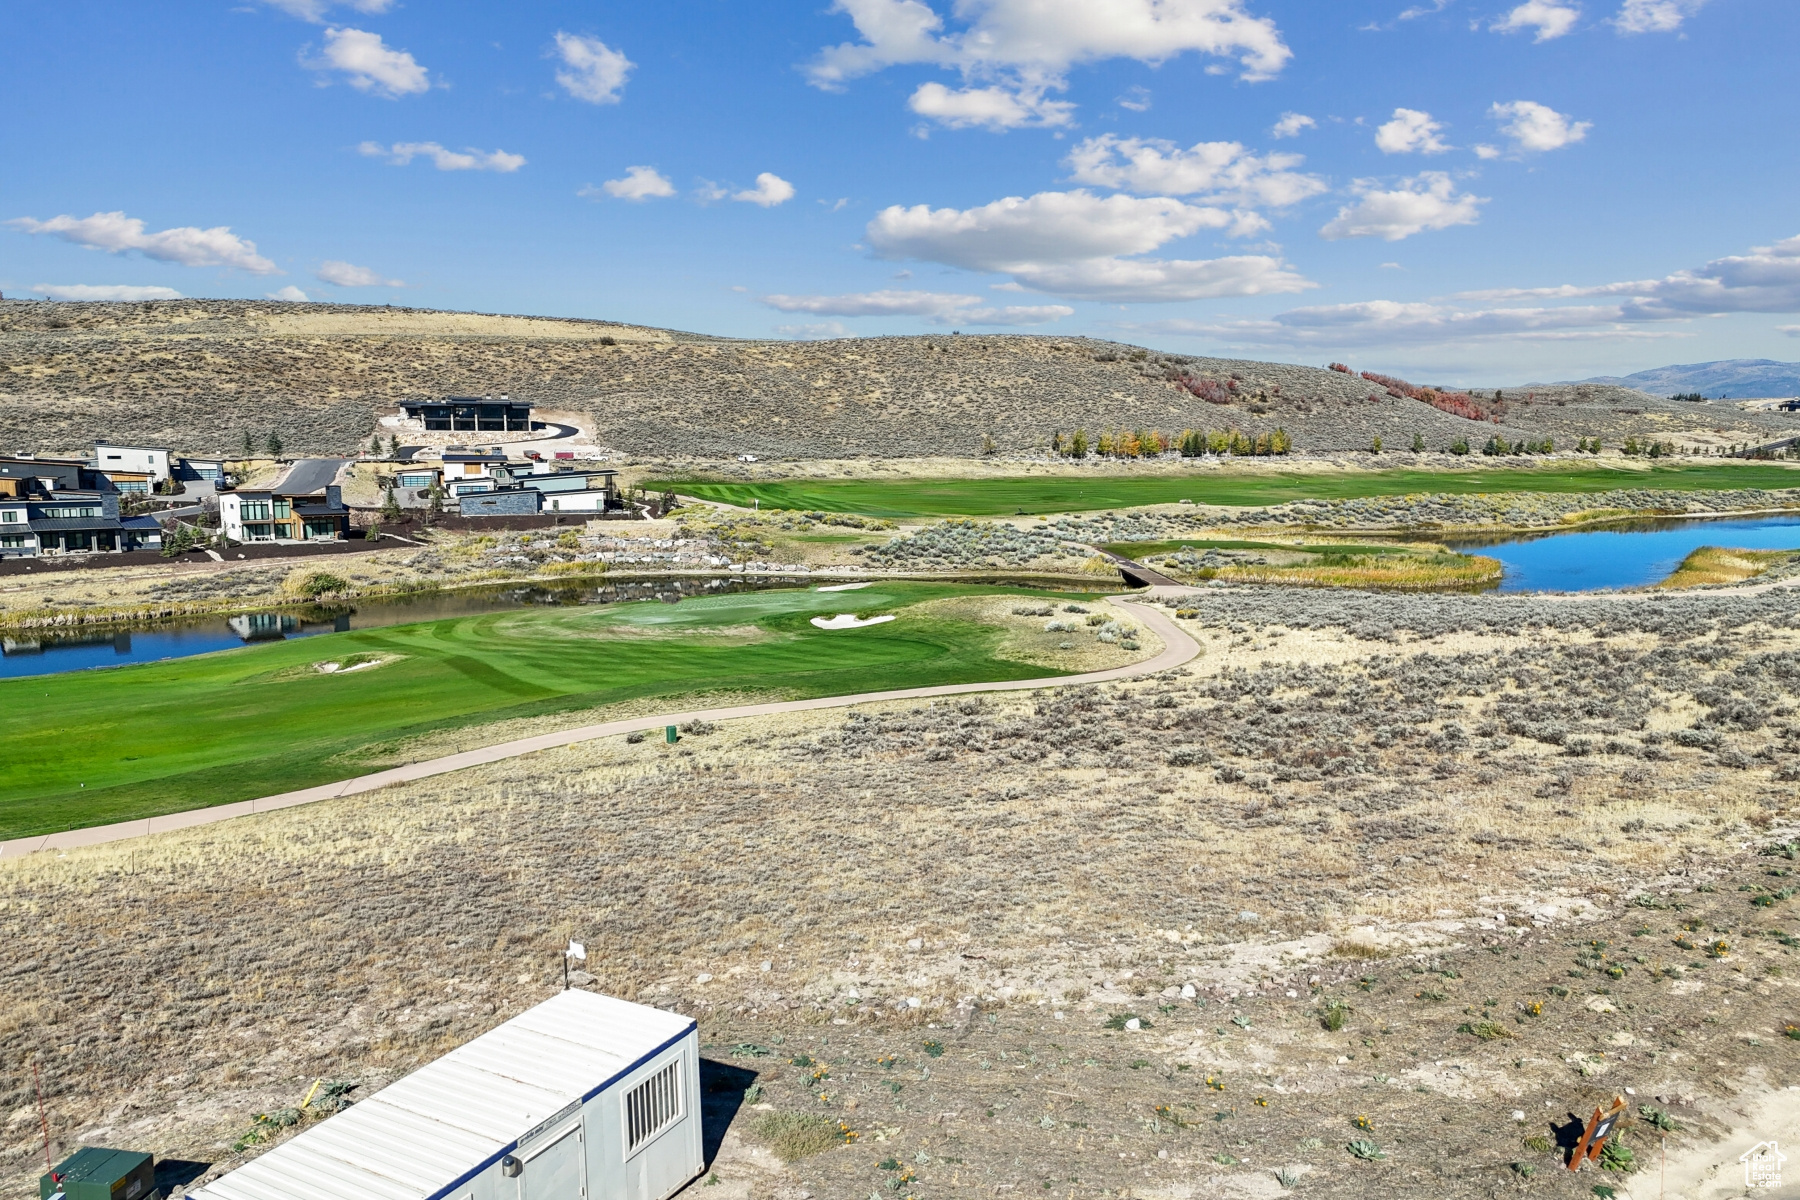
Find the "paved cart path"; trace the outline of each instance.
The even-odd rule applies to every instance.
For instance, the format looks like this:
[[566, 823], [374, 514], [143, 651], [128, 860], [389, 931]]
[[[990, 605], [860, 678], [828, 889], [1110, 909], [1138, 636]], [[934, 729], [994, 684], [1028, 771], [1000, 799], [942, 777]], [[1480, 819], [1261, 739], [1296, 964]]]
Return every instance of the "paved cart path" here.
[[1164, 641], [1162, 653], [1139, 663], [1082, 674], [1024, 680], [935, 686], [688, 711], [615, 720], [505, 742], [301, 790], [166, 815], [0, 842], [0, 858], [11, 858], [38, 851], [60, 851], [182, 829], [351, 795], [604, 737], [701, 720], [714, 721], [848, 707], [870, 703], [988, 692], [1018, 691], [1088, 685], [1152, 674], [1181, 666], [1200, 654], [1199, 644], [1162, 611], [1144, 604], [1115, 600], [1114, 604], [1131, 611]]

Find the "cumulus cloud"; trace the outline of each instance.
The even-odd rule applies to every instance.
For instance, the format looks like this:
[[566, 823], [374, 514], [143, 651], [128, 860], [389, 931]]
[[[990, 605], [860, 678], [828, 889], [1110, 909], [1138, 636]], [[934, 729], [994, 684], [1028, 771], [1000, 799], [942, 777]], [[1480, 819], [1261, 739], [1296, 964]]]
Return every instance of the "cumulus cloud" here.
[[618, 104], [630, 71], [636, 66], [621, 52], [610, 48], [601, 40], [558, 31], [555, 36], [557, 56], [564, 68], [556, 72], [556, 80], [573, 98], [596, 104]]
[[1686, 18], [1699, 10], [1707, 0], [1625, 0], [1612, 22], [1621, 33], [1634, 34], [1656, 32], [1671, 32], [1680, 28]]
[[437, 142], [396, 143], [388, 147], [375, 142], [362, 142], [357, 149], [364, 156], [386, 158], [392, 165], [406, 166], [419, 157], [428, 158], [441, 171], [490, 171], [510, 174], [527, 164], [523, 156], [499, 150], [483, 151], [471, 147], [459, 152], [449, 150]]
[[1395, 108], [1392, 119], [1378, 127], [1376, 134], [1376, 146], [1386, 154], [1410, 153], [1437, 154], [1453, 149], [1437, 136], [1445, 126], [1435, 120], [1426, 112], [1404, 108]]
[[780, 311], [836, 316], [921, 316], [939, 325], [1004, 325], [1011, 326], [1045, 324], [1074, 314], [1074, 309], [1063, 305], [990, 307], [978, 295], [889, 289], [872, 292], [835, 295], [769, 295], [762, 302]]
[[1192, 205], [1171, 197], [1096, 196], [1084, 190], [1006, 198], [967, 210], [893, 206], [878, 213], [865, 229], [869, 244], [880, 257], [931, 261], [970, 270], [1006, 274], [1027, 288], [1064, 296], [1134, 302], [1287, 293], [1315, 286], [1272, 256], [1246, 256], [1190, 261], [1129, 258], [1204, 229], [1245, 231], [1245, 215], [1216, 207]]
[[1317, 122], [1310, 116], [1293, 112], [1284, 112], [1271, 130], [1272, 136], [1277, 139], [1284, 139], [1298, 136], [1303, 130], [1317, 127]]
[[1280, 154], [1257, 156], [1237, 142], [1202, 142], [1184, 150], [1167, 140], [1127, 138], [1106, 134], [1079, 142], [1066, 159], [1077, 182], [1136, 192], [1169, 195], [1204, 195], [1242, 205], [1285, 206], [1327, 191], [1327, 184], [1320, 178], [1290, 170], [1304, 161], [1300, 155]]
[[[1065, 88], [1068, 70], [1080, 64], [1125, 57], [1154, 65], [1188, 52], [1237, 60], [1243, 79], [1262, 80], [1278, 74], [1292, 55], [1272, 20], [1249, 15], [1241, 0], [957, 0], [952, 11], [961, 28], [947, 29], [945, 18], [924, 0], [837, 0], [833, 10], [850, 17], [862, 40], [825, 48], [806, 69], [810, 82], [824, 89], [838, 90], [849, 80], [897, 65], [928, 65], [958, 70], [966, 82], [989, 86], [913, 93], [913, 107], [923, 115], [995, 129], [1064, 122], [1070, 105], [1043, 100], [1046, 92]], [[1016, 106], [1008, 111], [990, 91], [1011, 92]], [[987, 120], [969, 120], [972, 108], [990, 114]], [[1018, 113], [1026, 120], [1001, 119]]]
[[779, 325], [774, 327], [774, 331], [780, 336], [796, 340], [819, 340], [843, 338], [851, 336], [851, 331], [839, 322], [829, 322]]
[[403, 281], [385, 278], [372, 269], [337, 260], [325, 260], [315, 272], [316, 277], [323, 282], [337, 287], [403, 287]]
[[1043, 89], [1011, 89], [997, 86], [950, 89], [939, 83], [927, 82], [915, 91], [908, 102], [911, 110], [951, 128], [981, 127], [998, 130], [1030, 126], [1062, 126], [1072, 122], [1074, 104], [1046, 99]]
[[1506, 17], [1490, 26], [1498, 32], [1518, 32], [1530, 29], [1536, 29], [1534, 41], [1540, 43], [1560, 37], [1571, 31], [1580, 15], [1579, 7], [1558, 3], [1553, 0], [1527, 0], [1511, 10]]
[[[1800, 313], [1800, 235], [1740, 255], [1725, 257], [1657, 279], [1600, 284], [1498, 289], [1464, 293], [1453, 299], [1486, 306], [1378, 301], [1295, 309], [1272, 318], [1206, 325], [1186, 321], [1182, 329], [1164, 328], [1160, 332], [1186, 332], [1223, 338], [1239, 345], [1294, 348], [1415, 343], [1443, 344], [1488, 340], [1575, 340], [1680, 337], [1682, 321], [1738, 313]], [[1615, 302], [1556, 305], [1543, 301], [1604, 299]], [[1783, 333], [1800, 334], [1800, 325], [1776, 326]]]
[[181, 298], [181, 293], [171, 288], [159, 286], [109, 285], [67, 285], [39, 284], [32, 287], [31, 291], [56, 301], [100, 301], [133, 302]]
[[326, 13], [332, 8], [341, 4], [361, 13], [376, 15], [387, 12], [392, 6], [394, 0], [262, 0], [268, 5], [295, 17], [315, 23], [323, 23]]
[[784, 203], [796, 194], [794, 185], [769, 171], [757, 174], [755, 187], [732, 193], [731, 200], [752, 203], [767, 208]]
[[63, 214], [43, 222], [25, 216], [5, 223], [31, 234], [47, 234], [80, 246], [115, 253], [137, 252], [156, 260], [197, 267], [221, 266], [263, 275], [282, 273], [274, 263], [256, 253], [256, 244], [232, 233], [226, 225], [205, 229], [189, 226], [147, 233], [144, 221], [119, 211], [78, 218]]
[[1508, 103], [1494, 103], [1488, 114], [1501, 124], [1501, 132], [1512, 139], [1522, 151], [1541, 152], [1558, 149], [1584, 140], [1592, 122], [1572, 122], [1567, 116], [1539, 103], [1521, 100]]
[[310, 59], [302, 52], [302, 63], [315, 70], [340, 72], [353, 87], [368, 93], [392, 99], [428, 91], [431, 85], [427, 70], [408, 53], [387, 47], [378, 34], [350, 28], [326, 28], [322, 53]]
[[1300, 308], [1266, 319], [1208, 324], [1189, 322], [1182, 331], [1222, 338], [1236, 345], [1264, 347], [1336, 347], [1506, 340], [1565, 341], [1646, 334], [1620, 327], [1618, 309], [1609, 306], [1518, 308], [1462, 310], [1438, 304], [1373, 301], [1349, 304]]
[[1360, 198], [1354, 205], [1345, 206], [1319, 233], [1328, 240], [1375, 237], [1394, 242], [1421, 232], [1477, 223], [1480, 205], [1487, 201], [1468, 193], [1456, 194], [1453, 179], [1443, 172], [1424, 172], [1412, 179], [1402, 180], [1399, 188], [1383, 191], [1369, 181], [1360, 181], [1354, 186]]
[[310, 298], [303, 290], [293, 285], [287, 285], [275, 292], [266, 294], [266, 298], [274, 300], [293, 302], [309, 302]]
[[601, 193], [617, 198], [638, 202], [651, 198], [669, 197], [675, 194], [675, 188], [669, 179], [649, 165], [628, 166], [624, 177], [603, 182], [598, 189], [588, 186], [579, 190], [578, 195], [591, 196]]

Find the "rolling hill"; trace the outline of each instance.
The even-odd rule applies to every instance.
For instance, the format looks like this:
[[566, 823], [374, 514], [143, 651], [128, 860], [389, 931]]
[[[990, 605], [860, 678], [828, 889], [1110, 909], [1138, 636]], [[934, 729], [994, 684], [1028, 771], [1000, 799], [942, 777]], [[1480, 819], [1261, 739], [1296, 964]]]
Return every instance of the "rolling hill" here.
[[1287, 430], [1299, 451], [1364, 450], [1377, 435], [1394, 450], [1418, 437], [1440, 451], [1461, 437], [1478, 446], [1494, 434], [1512, 440], [1704, 434], [1718, 441], [1759, 441], [1800, 432], [1800, 418], [1676, 403], [1607, 383], [1506, 390], [1497, 421], [1467, 419], [1350, 374], [1315, 367], [1196, 357], [1077, 337], [935, 335], [806, 342], [735, 340], [607, 322], [301, 303], [183, 300], [128, 304], [0, 301], [0, 450], [73, 451], [101, 438], [224, 453], [274, 430], [290, 453], [346, 453], [370, 435], [378, 414], [403, 400], [454, 394], [503, 394], [593, 415], [601, 443], [639, 457], [721, 459], [748, 452], [769, 459], [952, 456], [1029, 451], [1079, 427], [1093, 435], [1114, 428]]

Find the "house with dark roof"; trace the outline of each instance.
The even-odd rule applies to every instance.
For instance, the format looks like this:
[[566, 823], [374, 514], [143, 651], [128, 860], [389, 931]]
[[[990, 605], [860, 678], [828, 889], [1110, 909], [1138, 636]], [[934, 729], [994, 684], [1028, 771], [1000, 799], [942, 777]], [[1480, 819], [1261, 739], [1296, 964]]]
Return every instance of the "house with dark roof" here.
[[26, 458], [0, 458], [0, 557], [12, 557], [85, 553], [119, 553], [133, 550], [161, 548], [161, 527], [153, 517], [121, 515], [119, 491], [105, 475], [78, 461]]

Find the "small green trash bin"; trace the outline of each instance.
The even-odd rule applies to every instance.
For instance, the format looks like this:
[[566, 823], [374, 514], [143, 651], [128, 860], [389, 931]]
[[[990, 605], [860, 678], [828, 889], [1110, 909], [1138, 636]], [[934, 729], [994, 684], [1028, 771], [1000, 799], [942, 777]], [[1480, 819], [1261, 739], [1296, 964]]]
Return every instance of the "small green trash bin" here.
[[51, 1173], [40, 1177], [40, 1200], [46, 1200], [60, 1193], [70, 1200], [136, 1200], [150, 1195], [154, 1187], [154, 1159], [150, 1153], [92, 1147], [84, 1147], [65, 1160]]
[[675, 725], [669, 725], [665, 727], [665, 740], [666, 744], [676, 744], [680, 741], [678, 727]]

